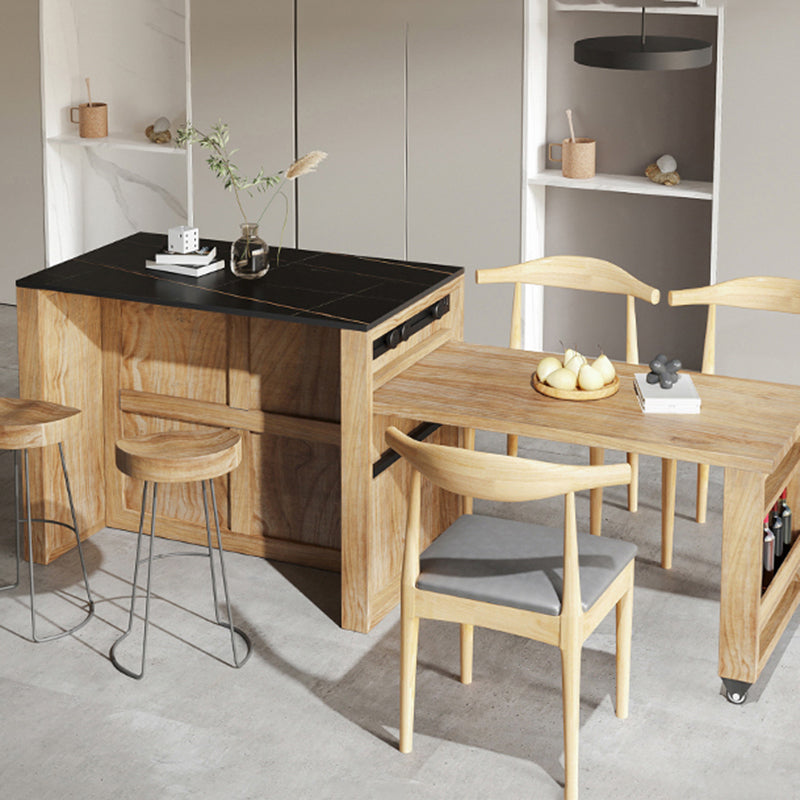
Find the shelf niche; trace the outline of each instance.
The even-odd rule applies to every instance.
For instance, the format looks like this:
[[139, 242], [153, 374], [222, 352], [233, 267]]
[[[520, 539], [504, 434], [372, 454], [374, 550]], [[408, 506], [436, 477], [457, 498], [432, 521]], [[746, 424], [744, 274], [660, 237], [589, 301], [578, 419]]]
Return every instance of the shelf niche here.
[[[574, 63], [573, 42], [586, 37], [637, 34], [640, 22], [630, 8], [562, 6], [551, 2], [547, 20], [546, 80], [538, 79], [529, 30], [528, 78], [546, 98], [546, 108], [536, 107], [529, 92], [525, 258], [564, 253], [608, 259], [662, 291], [706, 284], [715, 277], [715, 132], [717, 124], [717, 20], [716, 9], [663, 8], [647, 25], [653, 35], [682, 36], [710, 41], [714, 44], [714, 63], [702, 69], [663, 72], [596, 69]], [[612, 357], [624, 358], [624, 349], [612, 345], [625, 337], [619, 315], [575, 293], [566, 305], [551, 289], [537, 296], [534, 289], [526, 303], [526, 346], [558, 347], [558, 340], [595, 352], [598, 341]], [[699, 367], [704, 333], [703, 314], [683, 314], [663, 302], [658, 308], [639, 308], [640, 355], [644, 360], [661, 351], [679, 356], [687, 367]], [[558, 163], [547, 162], [547, 143], [559, 143], [570, 134], [565, 109], [572, 108], [576, 135], [597, 139], [597, 176], [587, 180], [564, 179]], [[681, 183], [673, 188], [656, 184], [644, 176], [646, 166], [668, 152], [677, 159]], [[569, 318], [561, 324], [558, 308]]]
[[[186, 221], [187, 192], [186, 153], [172, 146], [151, 144], [144, 135], [145, 128], [161, 115], [170, 118], [172, 134], [186, 116], [187, 100], [185, 37], [185, 0], [162, 0], [156, 4], [138, 0], [122, 4], [93, 0], [42, 0], [40, 6], [43, 128], [46, 214], [46, 264], [55, 264], [140, 230], [163, 230]], [[91, 80], [92, 100], [108, 103], [109, 136], [96, 139], [80, 139], [77, 124], [70, 123], [70, 108], [88, 100], [85, 78]]]

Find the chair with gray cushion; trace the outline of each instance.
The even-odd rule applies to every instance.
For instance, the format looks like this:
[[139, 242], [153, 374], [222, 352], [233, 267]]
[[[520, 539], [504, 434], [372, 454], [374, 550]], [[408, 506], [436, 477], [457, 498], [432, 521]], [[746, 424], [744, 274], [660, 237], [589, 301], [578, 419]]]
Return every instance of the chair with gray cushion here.
[[[392, 427], [385, 433], [388, 444], [414, 467], [409, 500], [401, 590], [401, 691], [400, 752], [409, 753], [412, 746], [419, 621], [420, 617], [461, 623], [461, 683], [471, 683], [474, 625], [499, 630], [555, 645], [561, 649], [565, 756], [565, 799], [574, 800], [578, 797], [578, 749], [581, 645], [612, 608], [616, 608], [616, 715], [625, 719], [628, 711], [633, 584], [635, 545], [620, 540], [577, 533], [575, 513], [575, 491], [630, 483], [632, 469], [628, 464], [577, 466], [548, 463], [418, 442]], [[421, 478], [456, 494], [504, 502], [520, 502], [565, 495], [565, 521], [563, 530], [475, 514], [462, 515], [420, 554], [420, 526]]]

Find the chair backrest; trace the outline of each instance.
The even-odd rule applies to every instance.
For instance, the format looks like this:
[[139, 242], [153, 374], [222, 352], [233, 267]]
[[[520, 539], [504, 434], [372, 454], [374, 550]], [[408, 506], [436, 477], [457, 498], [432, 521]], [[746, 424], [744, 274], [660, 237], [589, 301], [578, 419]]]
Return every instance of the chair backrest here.
[[702, 366], [702, 372], [713, 373], [715, 366], [716, 306], [720, 305], [740, 308], [800, 314], [800, 280], [782, 277], [755, 276], [740, 278], [701, 287], [670, 291], [668, 297], [669, 306], [708, 305], [708, 312]]
[[385, 435], [390, 447], [409, 461], [412, 467], [437, 486], [457, 494], [502, 502], [521, 502], [541, 499], [583, 490], [622, 484], [630, 482], [631, 471], [629, 464], [614, 464], [599, 466], [583, 466], [545, 462], [416, 441], [390, 426]]
[[521, 347], [522, 287], [525, 283], [554, 287], [627, 295], [626, 326], [626, 360], [630, 363], [638, 363], [638, 340], [634, 300], [638, 298], [655, 305], [661, 300], [659, 290], [644, 283], [613, 263], [596, 258], [573, 256], [550, 256], [510, 266], [476, 271], [477, 284], [502, 283], [515, 283], [510, 346], [517, 349]]
[[522, 502], [565, 494], [564, 557], [564, 589], [562, 601], [562, 614], [578, 614], [580, 607], [580, 590], [574, 492], [583, 490], [631, 483], [631, 467], [628, 463], [593, 466], [578, 466], [545, 462], [416, 441], [392, 426], [386, 430], [386, 443], [411, 464], [414, 470], [409, 500], [404, 559], [403, 584], [406, 589], [413, 587], [419, 574], [419, 535], [421, 475], [443, 489], [462, 495], [503, 502]]

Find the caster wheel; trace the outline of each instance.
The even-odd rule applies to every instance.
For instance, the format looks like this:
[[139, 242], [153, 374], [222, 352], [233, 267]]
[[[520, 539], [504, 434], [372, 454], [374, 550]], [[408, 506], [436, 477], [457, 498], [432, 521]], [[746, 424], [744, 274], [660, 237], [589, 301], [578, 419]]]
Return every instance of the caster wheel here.
[[740, 705], [744, 703], [747, 697], [747, 692], [740, 692], [726, 691], [726, 699], [732, 704], [736, 705]]
[[748, 682], [727, 678], [722, 678], [725, 696], [729, 703], [736, 705], [742, 705], [746, 700], [748, 692], [752, 684]]

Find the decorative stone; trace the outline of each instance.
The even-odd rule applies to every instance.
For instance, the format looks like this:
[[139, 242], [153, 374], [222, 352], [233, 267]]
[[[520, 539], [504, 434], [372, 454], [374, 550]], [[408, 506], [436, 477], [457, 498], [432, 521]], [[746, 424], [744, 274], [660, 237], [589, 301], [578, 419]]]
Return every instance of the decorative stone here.
[[647, 374], [646, 379], [647, 383], [652, 384], [659, 382], [662, 389], [670, 389], [678, 379], [678, 372], [682, 367], [681, 361], [677, 359], [670, 359], [664, 354], [658, 354], [649, 364], [651, 372]]
[[165, 117], [159, 117], [154, 123], [146, 128], [145, 134], [150, 141], [159, 144], [168, 143], [171, 139], [171, 134], [169, 129], [170, 125], [170, 121]]
[[675, 158], [668, 154], [666, 154], [657, 159], [656, 164], [661, 172], [664, 173], [675, 172], [677, 169], [677, 162]]
[[[659, 167], [658, 162], [654, 162], [645, 168], [645, 174], [652, 182], [664, 185], [676, 185], [680, 183], [680, 175], [675, 171], [664, 172]], [[671, 159], [677, 165], [674, 159], [670, 156], [662, 156], [661, 160], [665, 158]]]

